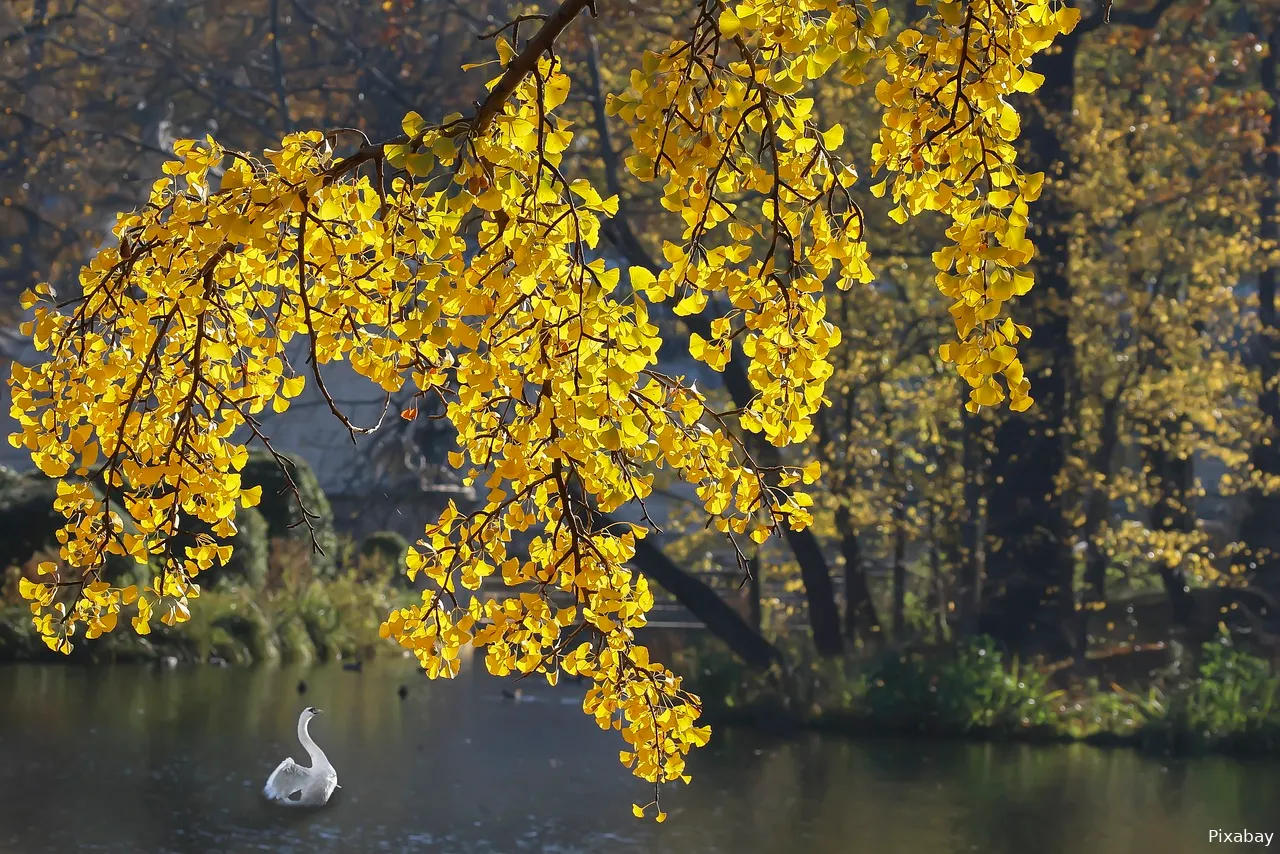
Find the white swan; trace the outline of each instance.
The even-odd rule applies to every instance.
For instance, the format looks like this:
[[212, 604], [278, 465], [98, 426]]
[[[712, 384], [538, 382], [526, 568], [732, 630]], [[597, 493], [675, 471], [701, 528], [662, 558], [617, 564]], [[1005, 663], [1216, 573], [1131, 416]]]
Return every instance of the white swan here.
[[301, 712], [298, 723], [298, 738], [311, 759], [311, 768], [300, 767], [291, 757], [283, 760], [270, 775], [262, 791], [266, 798], [286, 805], [315, 807], [325, 805], [338, 785], [336, 772], [324, 753], [311, 738], [308, 729], [309, 721], [322, 711], [313, 707], [307, 707]]

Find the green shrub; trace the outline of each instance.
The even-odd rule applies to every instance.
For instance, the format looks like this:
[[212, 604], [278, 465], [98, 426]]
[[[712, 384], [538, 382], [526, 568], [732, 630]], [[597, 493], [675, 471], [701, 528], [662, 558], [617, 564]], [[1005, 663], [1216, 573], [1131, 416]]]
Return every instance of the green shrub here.
[[231, 599], [223, 610], [213, 620], [214, 629], [223, 629], [246, 649], [251, 661], [262, 663], [276, 663], [282, 658], [274, 628], [258, 603], [251, 596], [240, 596]]
[[239, 638], [229, 629], [223, 626], [215, 626], [212, 631], [209, 644], [209, 656], [216, 657], [228, 663], [238, 665], [247, 665], [253, 663], [253, 657], [246, 642]]
[[230, 560], [221, 572], [230, 579], [242, 581], [252, 589], [260, 591], [265, 587], [268, 571], [269, 539], [269, 527], [264, 517], [256, 508], [241, 508], [237, 513], [235, 522], [238, 532], [230, 539], [234, 550]]
[[[288, 476], [269, 452], [254, 450], [240, 473], [244, 487], [261, 486], [261, 501], [257, 508], [266, 522], [270, 539], [288, 539], [303, 543], [311, 550], [312, 529], [323, 554], [311, 552], [310, 563], [315, 576], [324, 579], [333, 578], [336, 573], [337, 538], [332, 509], [314, 472], [304, 459], [296, 455], [284, 455]], [[306, 523], [299, 497], [309, 512], [316, 515], [309, 518], [311, 527]], [[289, 484], [290, 477], [297, 489], [297, 495]]]
[[1175, 685], [1164, 700], [1165, 714], [1155, 722], [1146, 734], [1148, 742], [1173, 749], [1199, 749], [1248, 744], [1271, 750], [1280, 742], [1280, 713], [1276, 708], [1280, 684], [1269, 662], [1240, 650], [1233, 645], [1229, 634], [1224, 631], [1218, 639], [1203, 645], [1194, 676]]
[[886, 655], [868, 672], [863, 714], [888, 728], [956, 733], [985, 729], [1009, 731], [1024, 728], [1051, 727], [1056, 721], [1055, 704], [1061, 693], [1049, 690], [1049, 676], [1031, 667], [1022, 666], [1016, 659], [1007, 665], [991, 639], [977, 637], [935, 656], [913, 653]]
[[866, 658], [818, 658], [809, 644], [784, 643], [783, 651], [789, 665], [760, 674], [747, 671], [721, 645], [697, 644], [692, 653], [679, 658], [680, 671], [689, 674], [691, 687], [711, 708], [750, 705], [779, 708], [806, 719], [835, 714], [879, 730], [939, 733], [965, 733], [977, 730], [1011, 731], [1052, 727], [1058, 721], [1061, 693], [1050, 689], [1048, 676], [1014, 661], [1008, 665], [989, 639], [975, 639], [954, 647], [902, 653], [892, 651]]
[[407, 567], [406, 559], [409, 543], [405, 537], [394, 531], [378, 531], [367, 536], [360, 545], [359, 554], [363, 564], [362, 568], [371, 571], [373, 578], [379, 581], [389, 581], [404, 589], [412, 585], [406, 573]]
[[1062, 731], [1076, 737], [1086, 737], [1101, 733], [1116, 736], [1130, 736], [1139, 732], [1152, 721], [1161, 717], [1165, 712], [1159, 691], [1152, 686], [1145, 697], [1133, 693], [1114, 685], [1109, 690], [1101, 688], [1096, 677], [1091, 677], [1073, 691], [1074, 696], [1060, 703], [1057, 711]]
[[310, 664], [317, 658], [316, 648], [308, 632], [305, 624], [300, 618], [291, 617], [281, 621], [277, 629], [281, 658], [285, 661], [306, 666]]
[[6, 606], [0, 613], [0, 662], [34, 660], [40, 655], [44, 645], [34, 627], [29, 609], [23, 605]]
[[363, 657], [375, 654], [377, 648], [387, 642], [381, 639], [378, 630], [386, 615], [398, 604], [389, 586], [360, 582], [352, 572], [348, 572], [328, 582], [313, 581], [297, 594], [286, 607], [289, 616], [301, 620], [320, 659]]

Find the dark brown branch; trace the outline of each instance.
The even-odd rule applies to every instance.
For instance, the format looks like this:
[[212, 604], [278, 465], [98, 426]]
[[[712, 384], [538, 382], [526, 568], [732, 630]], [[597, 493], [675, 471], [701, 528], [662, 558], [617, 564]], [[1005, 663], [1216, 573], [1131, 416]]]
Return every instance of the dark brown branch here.
[[558, 9], [547, 17], [541, 28], [527, 43], [523, 51], [514, 58], [498, 82], [480, 107], [472, 123], [472, 134], [477, 136], [483, 133], [500, 112], [506, 101], [528, 74], [535, 69], [542, 54], [550, 50], [559, 36], [584, 9], [591, 5], [594, 13], [593, 0], [565, 0]]
[[[644, 575], [660, 585], [706, 625], [707, 629], [727, 644], [733, 653], [749, 667], [762, 670], [783, 660], [780, 651], [751, 626], [740, 614], [721, 599], [718, 593], [699, 578], [681, 569], [650, 538], [636, 539], [636, 551], [632, 562]], [[618, 523], [600, 514], [598, 527], [607, 527]]]
[[1132, 26], [1144, 29], [1151, 29], [1158, 25], [1165, 13], [1180, 0], [1158, 0], [1151, 8], [1144, 11], [1136, 11], [1128, 9], [1114, 10], [1112, 0], [1107, 0], [1100, 9], [1081, 21], [1076, 30], [1082, 35], [1095, 30], [1104, 25]]
[[15, 31], [5, 36], [0, 42], [0, 46], [5, 48], [31, 37], [40, 35], [56, 24], [73, 19], [78, 15], [79, 4], [78, 0], [69, 11], [64, 12], [42, 18], [19, 28]]
[[[473, 137], [481, 135], [500, 113], [508, 99], [526, 76], [534, 71], [542, 54], [550, 49], [558, 37], [584, 8], [594, 8], [594, 0], [565, 0], [557, 10], [549, 16], [543, 26], [527, 43], [524, 49], [510, 63], [502, 77], [483, 102], [470, 122], [458, 122], [455, 133], [467, 132]], [[413, 141], [408, 135], [402, 134], [377, 145], [362, 146], [356, 153], [335, 163], [326, 173], [333, 179], [349, 173], [366, 163], [382, 159], [388, 146], [406, 145]]]

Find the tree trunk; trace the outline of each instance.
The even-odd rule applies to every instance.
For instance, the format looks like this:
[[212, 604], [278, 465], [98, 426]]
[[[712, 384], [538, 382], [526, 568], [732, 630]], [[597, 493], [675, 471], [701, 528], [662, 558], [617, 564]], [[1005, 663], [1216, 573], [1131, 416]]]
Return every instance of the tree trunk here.
[[836, 523], [841, 539], [841, 552], [844, 560], [845, 600], [844, 626], [845, 638], [852, 643], [859, 637], [868, 638], [881, 632], [882, 628], [869, 589], [858, 533], [854, 530], [847, 507], [840, 506], [836, 512]]
[[[1146, 453], [1158, 497], [1150, 515], [1153, 530], [1192, 533], [1196, 527], [1196, 517], [1193, 505], [1194, 485], [1193, 466], [1191, 458], [1180, 458], [1173, 452], [1161, 447], [1152, 447]], [[1172, 625], [1176, 634], [1183, 635], [1189, 626], [1194, 612], [1194, 599], [1181, 560], [1174, 564], [1157, 555], [1159, 571], [1172, 609]], [[1166, 435], [1176, 435], [1179, 429], [1179, 422], [1164, 425]]]
[[898, 502], [894, 514], [892, 588], [892, 603], [893, 631], [895, 640], [901, 643], [906, 638], [905, 610], [906, 569], [905, 562], [905, 534], [901, 516], [902, 504]]
[[941, 558], [936, 520], [936, 508], [931, 500], [928, 505], [930, 585], [930, 609], [934, 617], [934, 642], [941, 644], [945, 638], [947, 618], [947, 598], [941, 563]]
[[1032, 236], [1036, 244], [1036, 286], [1015, 309], [1034, 328], [1034, 336], [1020, 348], [1036, 404], [1024, 414], [1006, 413], [996, 432], [996, 452], [991, 466], [990, 533], [1000, 546], [988, 558], [989, 583], [994, 587], [983, 611], [979, 628], [1013, 650], [1059, 658], [1070, 656], [1074, 643], [1070, 629], [1074, 615], [1073, 563], [1063, 502], [1055, 483], [1065, 465], [1070, 437], [1067, 393], [1074, 370], [1074, 353], [1069, 334], [1070, 289], [1068, 232], [1072, 214], [1063, 180], [1068, 155], [1063, 141], [1072, 121], [1075, 61], [1080, 38], [1078, 32], [1059, 38], [1052, 50], [1036, 55], [1032, 69], [1045, 77], [1036, 103], [1023, 103], [1023, 148], [1018, 165], [1027, 172], [1045, 172], [1044, 194], [1031, 209]]
[[962, 534], [963, 558], [959, 595], [960, 623], [963, 635], [972, 635], [976, 629], [983, 599], [983, 585], [986, 573], [986, 472], [989, 464], [981, 431], [981, 419], [965, 409], [962, 413], [962, 451], [964, 471], [964, 518]]
[[1119, 441], [1119, 414], [1123, 387], [1105, 401], [1100, 432], [1099, 446], [1092, 461], [1091, 471], [1102, 478], [1088, 493], [1085, 524], [1080, 536], [1086, 547], [1086, 561], [1084, 577], [1084, 589], [1081, 594], [1081, 607], [1076, 614], [1076, 652], [1078, 661], [1083, 661], [1088, 649], [1088, 624], [1091, 610], [1107, 601], [1106, 578], [1108, 559], [1098, 539], [1103, 528], [1109, 523], [1111, 514], [1109, 488], [1116, 449]]
[[[1264, 436], [1252, 451], [1252, 463], [1263, 476], [1280, 476], [1280, 324], [1277, 311], [1277, 285], [1280, 280], [1280, 264], [1274, 260], [1263, 269], [1258, 280], [1259, 318], [1262, 329], [1257, 348], [1257, 358], [1264, 387], [1257, 402], [1268, 427]], [[1260, 78], [1261, 86], [1272, 98], [1262, 171], [1265, 187], [1260, 204], [1260, 238], [1271, 243], [1271, 253], [1280, 252], [1280, 84], [1277, 79], [1277, 63], [1280, 59], [1280, 25], [1271, 21], [1269, 37], [1269, 54], [1262, 60]], [[1248, 514], [1242, 524], [1240, 534], [1252, 554], [1255, 584], [1275, 597], [1280, 596], [1280, 496], [1252, 492], [1249, 497]]]
[[[772, 664], [783, 660], [780, 651], [748, 624], [741, 614], [724, 601], [716, 591], [693, 575], [680, 569], [651, 539], [637, 540], [633, 565], [648, 578], [663, 587], [703, 623], [712, 634], [726, 643], [730, 650], [748, 666], [755, 669], [766, 669]], [[598, 515], [598, 527], [604, 527], [614, 523], [608, 516]]]
[[893, 501], [891, 531], [893, 553], [892, 564], [892, 599], [891, 604], [893, 637], [896, 642], [903, 643], [906, 634], [905, 615], [905, 597], [906, 577], [905, 554], [906, 541], [905, 524], [905, 495], [896, 487], [899, 475], [896, 443], [891, 439], [887, 444], [887, 462], [890, 486], [895, 489]]
[[[840, 615], [828, 566], [816, 536], [810, 528], [796, 532], [788, 526], [783, 526], [786, 539], [797, 561], [805, 590], [809, 622], [816, 650], [822, 656], [840, 655], [844, 650]], [[735, 356], [730, 359], [723, 372], [725, 384], [735, 404], [740, 407], [746, 407], [755, 396], [742, 361]], [[781, 464], [776, 448], [765, 441], [758, 441], [757, 463], [768, 466]], [[701, 316], [683, 317], [688, 328], [706, 337], [711, 335], [709, 323]], [[783, 492], [790, 494], [791, 489], [787, 488]]]

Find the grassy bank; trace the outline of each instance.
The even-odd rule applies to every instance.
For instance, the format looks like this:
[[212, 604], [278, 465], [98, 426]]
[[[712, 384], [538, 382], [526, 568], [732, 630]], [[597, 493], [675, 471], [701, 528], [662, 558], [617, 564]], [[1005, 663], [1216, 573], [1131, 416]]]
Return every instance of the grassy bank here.
[[895, 735], [1006, 741], [1057, 742], [1081, 741], [1101, 745], [1128, 745], [1152, 752], [1182, 754], [1213, 751], [1252, 754], [1280, 752], [1280, 682], [1269, 662], [1235, 649], [1225, 636], [1136, 686], [1101, 685], [1095, 680], [1067, 681], [1067, 688], [1053, 685], [1063, 679], [1003, 656], [989, 641], [980, 638], [954, 647], [826, 661], [795, 659], [790, 669], [751, 674], [710, 643], [691, 647], [678, 656], [677, 671], [689, 674], [688, 686], [702, 697], [708, 722], [777, 730], [816, 729], [858, 736]]
[[11, 578], [0, 601], [0, 661], [149, 661], [173, 657], [182, 662], [270, 663], [285, 661], [301, 663], [399, 652], [399, 648], [378, 637], [378, 626], [390, 611], [419, 598], [387, 571], [369, 572], [369, 560], [357, 558], [328, 578], [317, 577], [308, 566], [284, 561], [274, 567], [261, 587], [239, 577], [226, 578], [207, 587], [193, 604], [190, 621], [171, 627], [156, 622], [148, 636], [140, 637], [126, 624], [94, 641], [80, 640], [69, 657], [53, 653], [42, 643], [33, 626], [27, 605], [9, 590], [17, 582]]

